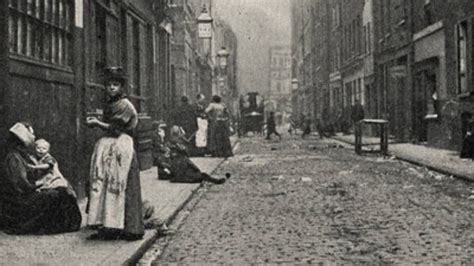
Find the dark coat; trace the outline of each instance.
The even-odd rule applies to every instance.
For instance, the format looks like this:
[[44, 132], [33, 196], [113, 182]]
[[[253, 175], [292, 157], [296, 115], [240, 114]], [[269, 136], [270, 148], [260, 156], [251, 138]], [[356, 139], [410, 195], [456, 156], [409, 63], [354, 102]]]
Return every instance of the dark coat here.
[[363, 107], [361, 104], [357, 104], [353, 106], [351, 112], [351, 117], [352, 121], [357, 122], [363, 120], [365, 117], [365, 115]]
[[176, 125], [183, 128], [187, 137], [189, 137], [195, 133], [198, 129], [196, 108], [192, 105], [188, 103], [184, 103], [178, 107], [173, 110], [172, 117], [172, 121], [173, 125]]

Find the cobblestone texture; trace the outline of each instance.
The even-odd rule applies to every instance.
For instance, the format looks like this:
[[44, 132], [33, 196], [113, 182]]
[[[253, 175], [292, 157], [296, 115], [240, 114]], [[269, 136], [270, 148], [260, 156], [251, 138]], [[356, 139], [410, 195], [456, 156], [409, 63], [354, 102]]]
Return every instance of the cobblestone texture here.
[[218, 169], [218, 174], [231, 173], [232, 177], [224, 186], [211, 186], [194, 208], [155, 263], [177, 263], [181, 264], [208, 263], [285, 263], [289, 264], [314, 263], [363, 264], [367, 263], [408, 264], [473, 264], [473, 201], [469, 199], [474, 185], [450, 178], [404, 162], [376, 157], [358, 157], [349, 149], [340, 148], [328, 141], [312, 139], [304, 141], [292, 139], [281, 142], [268, 142], [258, 139], [243, 139], [237, 154]]

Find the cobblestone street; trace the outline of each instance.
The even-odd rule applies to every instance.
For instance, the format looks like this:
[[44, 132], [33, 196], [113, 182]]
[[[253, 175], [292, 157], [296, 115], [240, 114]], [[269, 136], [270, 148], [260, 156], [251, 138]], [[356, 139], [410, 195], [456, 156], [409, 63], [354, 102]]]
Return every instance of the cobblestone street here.
[[343, 148], [329, 140], [310, 139], [302, 140], [286, 136], [282, 142], [268, 142], [258, 138], [243, 138], [236, 155], [221, 165], [216, 174], [232, 173], [231, 177], [225, 185], [211, 187], [206, 191], [174, 235], [170, 239], [162, 254], [155, 263], [246, 263], [336, 263], [349, 264], [368, 263], [423, 264], [474, 264], [473, 200], [469, 198], [473, 193], [474, 185], [394, 159], [384, 159], [375, 155], [356, 156], [352, 149]]

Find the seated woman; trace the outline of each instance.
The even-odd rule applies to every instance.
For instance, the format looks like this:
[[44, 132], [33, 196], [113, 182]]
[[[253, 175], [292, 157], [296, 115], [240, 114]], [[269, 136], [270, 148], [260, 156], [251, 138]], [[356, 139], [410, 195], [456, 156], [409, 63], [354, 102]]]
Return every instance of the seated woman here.
[[221, 184], [225, 182], [225, 178], [215, 178], [206, 173], [201, 172], [198, 166], [197, 166], [189, 159], [188, 154], [186, 148], [186, 141], [184, 133], [182, 129], [177, 126], [172, 126], [170, 134], [170, 142], [167, 144], [171, 151], [171, 167], [170, 180], [171, 182], [188, 183], [198, 183], [204, 181], [206, 181], [217, 184]]
[[34, 143], [35, 138], [32, 127], [26, 123], [17, 123], [10, 130], [7, 145], [8, 152], [5, 159], [5, 173], [0, 178], [0, 220], [6, 232], [12, 234], [51, 234], [76, 231], [79, 230], [81, 223], [81, 214], [75, 197], [70, 193], [66, 187], [60, 187], [52, 189], [37, 190], [34, 180], [38, 180], [37, 171], [27, 166], [34, 163], [27, 151]]
[[170, 149], [167, 147], [165, 139], [166, 124], [162, 121], [158, 121], [153, 123], [155, 127], [154, 135], [152, 135], [153, 151], [153, 166], [157, 166], [158, 174], [158, 179], [163, 180], [169, 179], [170, 169], [171, 168], [170, 163]]

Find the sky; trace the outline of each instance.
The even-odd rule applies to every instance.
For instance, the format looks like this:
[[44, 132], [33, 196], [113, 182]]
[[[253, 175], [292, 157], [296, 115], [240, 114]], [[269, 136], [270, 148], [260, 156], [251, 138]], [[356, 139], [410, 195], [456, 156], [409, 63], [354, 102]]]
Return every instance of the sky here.
[[214, 0], [214, 13], [229, 24], [237, 35], [239, 48], [238, 49], [238, 85], [240, 90], [244, 92], [249, 91], [258, 91], [262, 92], [268, 89], [269, 83], [269, 48], [274, 45], [290, 45], [291, 40], [290, 23], [290, 0]]

